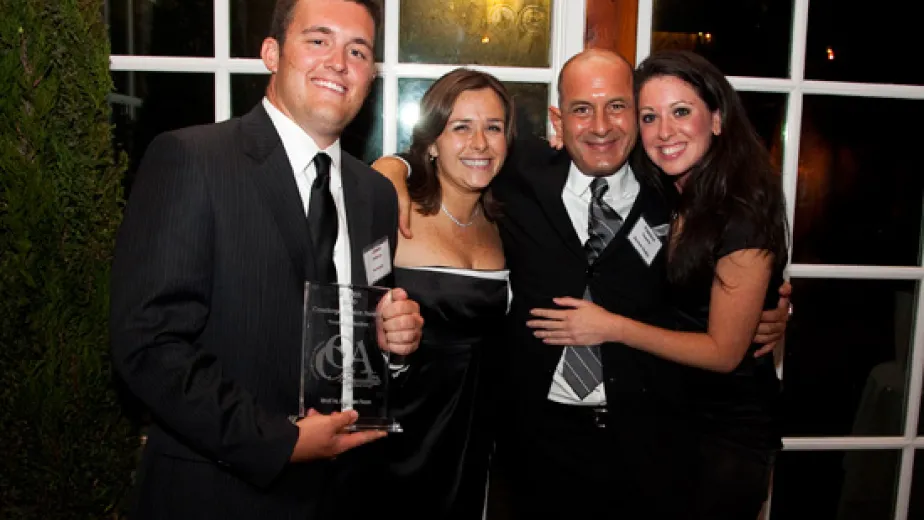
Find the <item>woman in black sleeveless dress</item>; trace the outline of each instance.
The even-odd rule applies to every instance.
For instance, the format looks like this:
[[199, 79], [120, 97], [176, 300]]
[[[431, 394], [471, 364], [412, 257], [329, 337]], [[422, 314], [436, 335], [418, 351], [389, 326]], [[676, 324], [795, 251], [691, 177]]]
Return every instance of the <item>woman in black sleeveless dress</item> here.
[[550, 344], [593, 344], [605, 341], [621, 343], [687, 366], [684, 379], [693, 431], [697, 441], [697, 473], [692, 481], [693, 517], [704, 520], [755, 520], [766, 498], [773, 460], [781, 445], [775, 416], [779, 386], [771, 356], [755, 358], [752, 341], [762, 310], [776, 307], [776, 294], [788, 256], [785, 211], [779, 177], [755, 133], [732, 86], [716, 68], [700, 56], [686, 51], [663, 51], [652, 54], [636, 69], [634, 89], [638, 107], [642, 155], [637, 173], [658, 182], [671, 181], [664, 186], [665, 194], [676, 198], [676, 217], [662, 246], [666, 250], [671, 309], [665, 323], [670, 329], [654, 327], [608, 313], [588, 302], [557, 298], [556, 303], [572, 310], [534, 310], [536, 334]]

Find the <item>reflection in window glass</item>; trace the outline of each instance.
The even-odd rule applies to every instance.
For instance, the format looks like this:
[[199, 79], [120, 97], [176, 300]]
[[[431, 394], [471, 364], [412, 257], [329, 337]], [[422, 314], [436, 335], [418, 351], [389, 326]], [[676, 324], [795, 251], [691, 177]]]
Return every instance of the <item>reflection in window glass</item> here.
[[[382, 80], [376, 79], [371, 91], [362, 108], [352, 122], [343, 132], [341, 138], [342, 149], [368, 164], [381, 156], [382, 152]], [[270, 76], [266, 74], [233, 74], [231, 78], [231, 92], [232, 116], [242, 116], [251, 110], [264, 96], [266, 86]]]
[[156, 2], [148, 0], [120, 0], [106, 2], [110, 34], [111, 54], [206, 57], [214, 55], [214, 28], [213, 0], [161, 0]]
[[743, 92], [738, 91], [739, 96], [745, 108], [748, 117], [762, 141], [769, 151], [771, 160], [779, 172], [781, 170], [783, 157], [782, 134], [785, 121], [787, 96], [785, 94], [773, 93]]
[[770, 520], [815, 519], [858, 520], [892, 520], [894, 505], [900, 452], [889, 450], [864, 450], [858, 451], [785, 451], [779, 455], [774, 472], [773, 492]]
[[916, 292], [915, 281], [793, 279], [794, 314], [788, 328], [784, 363], [782, 408], [784, 436], [866, 436], [901, 435], [904, 427], [906, 386]]
[[[532, 135], [540, 137], [546, 137], [546, 119], [548, 103], [548, 85], [543, 83], [526, 83], [504, 82], [505, 86], [513, 97], [516, 109], [516, 122], [518, 135]], [[424, 79], [399, 79], [398, 127], [398, 134], [397, 151], [406, 151], [410, 144], [411, 134], [419, 115], [419, 102], [434, 80]]]
[[195, 125], [215, 122], [214, 105], [214, 75], [208, 74], [115, 71], [111, 73], [115, 89], [109, 100], [112, 107], [112, 117], [114, 126], [113, 139], [117, 150], [123, 150], [128, 154], [130, 165], [126, 180], [126, 186], [130, 186], [143, 154], [152, 139], [162, 132]]
[[924, 105], [918, 100], [881, 99], [835, 96], [806, 96], [804, 100], [794, 226], [793, 262], [802, 263], [888, 265], [919, 266], [924, 158], [920, 153], [897, 153], [894, 131], [884, 130], [888, 117], [894, 116], [906, 121], [917, 121], [924, 118]]
[[810, 0], [809, 11], [805, 71], [806, 79], [883, 83], [924, 84], [924, 67], [920, 67], [917, 55], [920, 48], [920, 17], [904, 12], [897, 4], [875, 8], [856, 8], [839, 0]]
[[424, 63], [500, 65], [526, 67], [549, 67], [551, 9], [551, 0], [451, 0], [440, 2], [429, 0], [401, 0], [399, 60], [403, 62]]
[[789, 69], [790, 38], [793, 12], [793, 1], [747, 0], [737, 0], [733, 2], [717, 2], [713, 0], [655, 0], [652, 27], [652, 51], [667, 49], [688, 49], [703, 55], [717, 66], [727, 75], [769, 77], [787, 77]]
[[[271, 23], [274, 2], [263, 0], [230, 0], [231, 40], [230, 52], [232, 57], [253, 58], [259, 58], [262, 42], [269, 34]], [[383, 32], [379, 26], [375, 46], [375, 61], [382, 62]]]

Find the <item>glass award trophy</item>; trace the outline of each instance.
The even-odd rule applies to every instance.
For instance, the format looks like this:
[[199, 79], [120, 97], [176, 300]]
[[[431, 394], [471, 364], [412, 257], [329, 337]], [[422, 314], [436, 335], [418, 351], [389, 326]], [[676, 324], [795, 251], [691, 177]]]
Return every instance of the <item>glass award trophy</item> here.
[[306, 282], [305, 286], [301, 378], [299, 402], [299, 417], [304, 417], [311, 408], [324, 414], [355, 409], [359, 414], [359, 420], [348, 429], [352, 431], [366, 430], [402, 431], [400, 425], [390, 417], [388, 407], [389, 353], [378, 347], [376, 324], [380, 317], [379, 306], [389, 289], [377, 287]]

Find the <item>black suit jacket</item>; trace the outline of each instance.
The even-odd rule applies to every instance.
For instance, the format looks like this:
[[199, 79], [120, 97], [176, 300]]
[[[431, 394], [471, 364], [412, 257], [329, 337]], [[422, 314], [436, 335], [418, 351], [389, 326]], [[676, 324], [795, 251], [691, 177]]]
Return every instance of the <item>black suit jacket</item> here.
[[[495, 179], [492, 189], [503, 205], [503, 216], [499, 222], [513, 292], [505, 364], [510, 398], [506, 401], [513, 418], [498, 443], [501, 451], [505, 443], [516, 451], [519, 436], [530, 435], [530, 418], [542, 413], [562, 348], [543, 344], [526, 325], [532, 308], [556, 308], [551, 298], [563, 296], [581, 297], [588, 286], [595, 303], [612, 312], [647, 322], [657, 322], [664, 305], [666, 243], [648, 266], [626, 237], [642, 217], [652, 227], [669, 223], [671, 211], [666, 199], [656, 187], [639, 178], [640, 192], [621, 229], [591, 266], [561, 199], [571, 162], [567, 152], [551, 152], [546, 144], [518, 142], [506, 170]], [[690, 452], [677, 365], [620, 344], [604, 344], [601, 349], [605, 390], [612, 421], [607, 429], [619, 451], [619, 461], [613, 468], [613, 480], [620, 488], [613, 491], [625, 500], [623, 514], [643, 514], [639, 518], [682, 518], [658, 513], [660, 505], [681, 503], [678, 489], [687, 475], [680, 470]]]
[[[161, 135], [152, 142], [142, 162], [117, 239], [111, 284], [111, 341], [114, 368], [150, 411], [153, 419], [139, 475], [138, 498], [134, 518], [309, 518], [319, 512], [334, 463], [326, 461], [292, 465], [287, 462], [297, 438], [297, 428], [286, 419], [298, 410], [300, 347], [304, 280], [312, 280], [317, 262], [293, 172], [281, 141], [264, 108], [260, 104], [245, 116], [218, 124], [189, 128]], [[391, 183], [345, 152], [342, 158], [342, 174], [352, 258], [352, 283], [367, 283], [362, 256], [363, 248], [386, 236], [396, 245], [397, 203]]]

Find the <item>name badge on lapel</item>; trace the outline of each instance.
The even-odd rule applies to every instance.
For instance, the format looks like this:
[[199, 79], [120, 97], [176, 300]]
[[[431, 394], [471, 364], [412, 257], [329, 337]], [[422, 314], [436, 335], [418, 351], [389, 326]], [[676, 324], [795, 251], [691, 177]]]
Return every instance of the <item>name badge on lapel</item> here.
[[649, 226], [644, 217], [640, 217], [628, 235], [628, 239], [646, 265], [650, 266], [662, 246], [662, 242], [653, 229]]
[[384, 237], [363, 250], [363, 257], [367, 281], [368, 285], [373, 285], [391, 273], [392, 267], [390, 253], [389, 241], [388, 237]]

